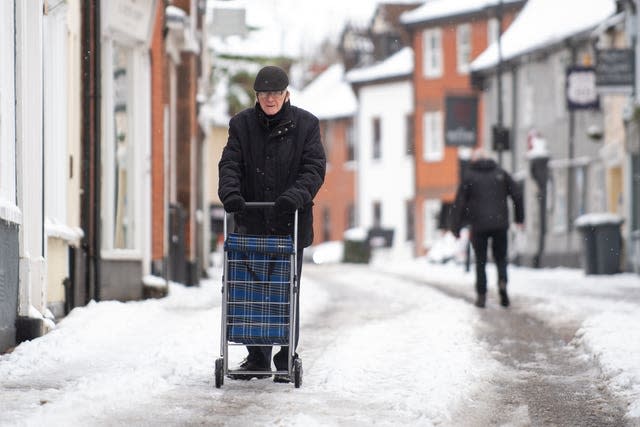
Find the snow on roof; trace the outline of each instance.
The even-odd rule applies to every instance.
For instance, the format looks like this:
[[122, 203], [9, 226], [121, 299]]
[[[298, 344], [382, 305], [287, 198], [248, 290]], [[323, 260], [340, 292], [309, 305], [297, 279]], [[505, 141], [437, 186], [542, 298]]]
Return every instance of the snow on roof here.
[[[587, 8], [585, 0], [529, 0], [520, 13], [502, 36], [501, 41], [502, 59], [507, 60], [512, 59], [524, 54], [549, 46], [585, 31], [591, 30], [616, 12], [615, 0], [589, 0]], [[475, 71], [489, 68], [495, 66], [498, 60], [497, 44], [495, 42], [471, 63], [471, 69]]]
[[[415, 24], [448, 17], [480, 11], [488, 7], [498, 5], [499, 0], [427, 0], [422, 6], [401, 15], [400, 21], [404, 24]], [[522, 0], [502, 0], [503, 4], [513, 3]]]
[[330, 119], [340, 117], [346, 117], [355, 115], [357, 108], [357, 100], [350, 85], [345, 79], [344, 65], [339, 63], [331, 66], [321, 74], [301, 91], [298, 94], [292, 93], [292, 103], [297, 106], [309, 111], [322, 120]]
[[408, 76], [412, 74], [414, 68], [413, 51], [410, 47], [405, 47], [388, 58], [378, 63], [365, 67], [353, 69], [347, 73], [347, 80], [353, 83], [362, 83], [391, 78]]

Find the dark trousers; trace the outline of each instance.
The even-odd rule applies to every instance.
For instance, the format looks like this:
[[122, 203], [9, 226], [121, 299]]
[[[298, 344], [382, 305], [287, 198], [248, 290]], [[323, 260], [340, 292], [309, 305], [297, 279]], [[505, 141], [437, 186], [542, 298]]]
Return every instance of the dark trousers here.
[[478, 294], [485, 294], [487, 290], [486, 266], [487, 260], [487, 252], [489, 239], [491, 239], [491, 246], [493, 258], [497, 268], [498, 280], [506, 285], [507, 281], [507, 248], [508, 244], [507, 235], [507, 230], [497, 230], [482, 232], [471, 231], [471, 243], [473, 247], [475, 255], [476, 279], [476, 290]]
[[[249, 358], [265, 366], [270, 366], [273, 346], [248, 346]], [[282, 346], [274, 359], [277, 370], [287, 370], [288, 366], [288, 356], [289, 346]], [[300, 285], [298, 288], [298, 297], [296, 300], [296, 315], [294, 333], [294, 351], [297, 347], [299, 335], [299, 317]], [[298, 249], [297, 254], [297, 271], [298, 283], [300, 283], [303, 255], [303, 249]]]

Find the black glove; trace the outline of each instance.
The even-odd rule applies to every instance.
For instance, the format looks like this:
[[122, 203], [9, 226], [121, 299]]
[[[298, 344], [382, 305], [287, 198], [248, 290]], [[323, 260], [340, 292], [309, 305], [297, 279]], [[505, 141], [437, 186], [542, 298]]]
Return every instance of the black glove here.
[[223, 202], [224, 208], [226, 212], [231, 213], [237, 212], [241, 211], [245, 209], [245, 202], [244, 198], [240, 195], [236, 194], [232, 194], [226, 198]]
[[295, 211], [297, 207], [294, 201], [288, 197], [280, 195], [275, 201], [274, 208], [277, 212], [284, 213], [291, 213]]

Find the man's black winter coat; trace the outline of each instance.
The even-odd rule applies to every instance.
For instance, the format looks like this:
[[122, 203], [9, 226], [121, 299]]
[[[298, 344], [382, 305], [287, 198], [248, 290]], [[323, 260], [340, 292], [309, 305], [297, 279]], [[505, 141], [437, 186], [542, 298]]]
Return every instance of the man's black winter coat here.
[[524, 212], [522, 190], [509, 174], [498, 166], [493, 159], [480, 159], [470, 163], [469, 168], [465, 172], [457, 192], [453, 208], [452, 223], [452, 230], [456, 235], [464, 225], [470, 225], [472, 231], [481, 232], [509, 229], [509, 224], [508, 196], [512, 199], [514, 208], [514, 222], [520, 224], [524, 219]]
[[[313, 200], [324, 181], [326, 162], [325, 152], [321, 140], [318, 119], [309, 112], [291, 105], [287, 100], [280, 111], [273, 117], [267, 116], [258, 105], [239, 113], [230, 120], [228, 140], [219, 163], [219, 184], [218, 193], [222, 202], [231, 195], [240, 195], [248, 202], [272, 202], [282, 195], [299, 209], [298, 245], [304, 248], [313, 242], [313, 221], [312, 212]], [[237, 213], [235, 217], [237, 231], [246, 234], [293, 234], [293, 215], [277, 212], [273, 209], [260, 209], [250, 208]]]

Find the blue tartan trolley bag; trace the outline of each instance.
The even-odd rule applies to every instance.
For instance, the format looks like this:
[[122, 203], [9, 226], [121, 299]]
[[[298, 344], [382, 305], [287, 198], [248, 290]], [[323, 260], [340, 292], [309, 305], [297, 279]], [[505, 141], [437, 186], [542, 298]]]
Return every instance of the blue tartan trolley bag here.
[[[268, 235], [264, 236], [228, 233], [227, 212], [224, 218], [224, 252], [221, 315], [221, 337], [220, 356], [215, 363], [215, 384], [218, 389], [223, 385], [225, 375], [253, 375], [266, 373], [262, 372], [230, 370], [228, 366], [229, 345], [258, 346], [288, 346], [289, 350], [287, 371], [270, 371], [274, 375], [288, 375], [298, 389], [302, 381], [302, 367], [301, 360], [295, 356], [294, 337], [299, 280], [296, 276], [298, 212], [294, 213], [294, 223], [293, 236]], [[272, 207], [274, 202], [246, 202], [247, 209]]]

